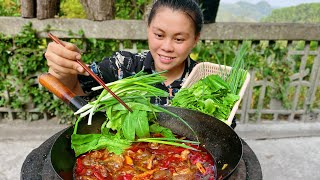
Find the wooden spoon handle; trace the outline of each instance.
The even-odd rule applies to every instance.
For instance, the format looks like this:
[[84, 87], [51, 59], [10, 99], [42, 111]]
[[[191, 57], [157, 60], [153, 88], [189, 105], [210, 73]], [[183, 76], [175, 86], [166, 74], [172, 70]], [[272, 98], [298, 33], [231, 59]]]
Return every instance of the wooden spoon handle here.
[[55, 77], [49, 73], [46, 73], [39, 76], [39, 83], [48, 90], [64, 102], [74, 111], [76, 111], [82, 107], [87, 103], [84, 99], [74, 93], [67, 87]]

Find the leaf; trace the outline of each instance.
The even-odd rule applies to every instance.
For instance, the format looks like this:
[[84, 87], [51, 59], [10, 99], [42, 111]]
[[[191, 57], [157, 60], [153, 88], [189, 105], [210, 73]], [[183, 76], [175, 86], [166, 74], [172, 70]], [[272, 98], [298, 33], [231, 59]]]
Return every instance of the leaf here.
[[217, 118], [223, 121], [227, 120], [232, 108], [235, 103], [239, 98], [239, 96], [231, 93], [230, 87], [219, 75], [213, 74], [215, 75], [210, 75], [203, 79], [195, 83], [189, 88], [181, 89], [175, 96], [172, 100], [172, 104], [173, 106], [186, 108], [199, 111]]
[[123, 121], [124, 117], [129, 113], [127, 110], [119, 111], [113, 111], [113, 106], [109, 108], [108, 108], [106, 112], [107, 116], [108, 121], [109, 120], [106, 127], [109, 128], [113, 129], [111, 130], [116, 130], [121, 129], [121, 128]]
[[76, 157], [91, 150], [95, 150], [94, 149], [98, 143], [99, 138], [100, 140], [101, 134], [88, 134], [84, 135], [76, 134], [72, 134], [71, 139], [72, 149], [74, 149]]
[[152, 124], [150, 127], [150, 132], [153, 133], [159, 133], [165, 137], [168, 138], [175, 138], [175, 137], [171, 130], [162, 126], [161, 126], [158, 124]]
[[134, 111], [134, 113], [136, 113], [137, 118], [135, 120], [135, 127], [136, 135], [140, 138], [150, 137], [149, 125], [148, 120], [147, 112], [145, 111]]
[[91, 142], [96, 139], [99, 139], [101, 136], [101, 134], [72, 134], [72, 138], [71, 140], [72, 144], [77, 145], [83, 144]]
[[[148, 105], [142, 103], [136, 102], [129, 102], [127, 103], [126, 103], [131, 109], [135, 111], [135, 110], [146, 111], [152, 111], [152, 108]], [[121, 104], [116, 104], [118, 105], [113, 106], [113, 111], [126, 110], [126, 108]], [[146, 103], [145, 100], [144, 103]]]
[[[154, 105], [150, 103], [150, 97], [168, 96], [168, 93], [148, 84], [153, 84], [163, 82], [164, 78], [158, 73], [144, 75], [140, 72], [134, 76], [119, 80], [108, 84], [109, 88], [117, 94], [134, 112], [129, 112], [126, 108], [110, 95], [103, 90], [97, 100], [90, 103], [85, 108], [81, 109], [77, 112], [81, 116], [85, 116], [89, 113], [100, 111], [105, 111], [107, 116], [106, 120], [101, 127], [102, 131], [102, 135], [99, 139], [98, 144], [96, 138], [92, 141], [88, 142], [88, 146], [83, 147], [83, 149], [75, 148], [78, 154], [85, 151], [107, 147], [108, 150], [113, 152], [120, 153], [122, 150], [121, 144], [112, 145], [113, 142], [125, 140], [130, 142], [135, 140], [136, 136], [139, 138], [145, 138], [150, 136], [149, 121], [152, 122], [156, 117], [156, 112], [164, 112], [177, 118], [184, 123], [195, 133], [193, 129], [182, 119], [178, 116], [163, 108]], [[163, 129], [162, 132], [166, 137], [174, 137], [171, 131], [167, 129]], [[108, 135], [112, 132], [114, 133], [112, 138]], [[105, 139], [105, 135], [107, 135], [108, 139]], [[100, 87], [93, 89], [98, 90]], [[76, 143], [74, 147], [78, 146]], [[76, 129], [74, 133], [76, 134]]]
[[132, 111], [134, 112], [130, 112], [126, 115], [122, 125], [122, 131], [125, 138], [132, 141], [135, 139], [135, 128], [134, 119], [136, 115], [135, 112], [137, 111]]
[[205, 107], [205, 109], [207, 113], [212, 114], [213, 114], [216, 109], [216, 106], [213, 100], [211, 99], [207, 99], [204, 101]]
[[76, 157], [92, 150], [97, 150], [105, 148], [108, 148], [109, 151], [117, 154], [121, 154], [126, 148], [130, 147], [131, 142], [125, 139], [120, 139], [119, 136], [115, 135], [107, 134], [103, 135], [99, 134], [83, 134], [85, 135], [79, 134], [73, 134], [71, 137], [72, 149], [74, 149]]
[[239, 100], [240, 96], [239, 95], [231, 94], [233, 93], [228, 93], [224, 98], [225, 99], [223, 99], [226, 103], [227, 101], [230, 106], [233, 102], [234, 103]]
[[211, 90], [216, 91], [223, 89], [227, 90], [230, 89], [230, 88], [226, 82], [222, 79], [221, 78], [219, 75], [209, 75], [211, 76], [207, 76], [204, 80], [203, 78], [203, 82], [209, 86]]
[[125, 139], [121, 139], [116, 136], [117, 135], [109, 136], [104, 136], [106, 135], [102, 136], [101, 137], [98, 142], [98, 143], [95, 148], [96, 149], [102, 149], [107, 148], [109, 152], [117, 154], [121, 154], [124, 150], [130, 147], [131, 142]]

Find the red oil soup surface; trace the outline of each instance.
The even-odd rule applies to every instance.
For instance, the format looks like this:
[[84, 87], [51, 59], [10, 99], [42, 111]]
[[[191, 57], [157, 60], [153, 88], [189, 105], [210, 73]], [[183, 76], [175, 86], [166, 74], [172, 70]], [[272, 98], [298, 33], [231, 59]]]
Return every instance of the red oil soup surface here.
[[203, 179], [213, 180], [215, 176], [215, 165], [212, 157], [203, 147], [193, 146], [193, 147], [199, 150], [197, 151], [169, 145], [152, 143], [134, 143], [131, 147], [121, 154], [117, 155], [109, 152], [105, 149], [92, 151], [82, 155], [77, 158], [75, 170], [75, 179], [79, 180], [92, 179], [103, 180], [101, 179], [110, 180], [133, 180], [137, 179], [142, 180], [152, 179], [159, 180], [172, 179], [176, 180]]

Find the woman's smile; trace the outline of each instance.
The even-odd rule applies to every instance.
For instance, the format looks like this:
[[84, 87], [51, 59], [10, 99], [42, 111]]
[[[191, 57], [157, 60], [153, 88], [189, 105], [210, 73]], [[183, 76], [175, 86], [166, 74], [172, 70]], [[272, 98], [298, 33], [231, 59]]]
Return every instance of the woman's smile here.
[[159, 59], [161, 63], [167, 64], [173, 62], [175, 58], [175, 57], [166, 56], [162, 55], [159, 55]]

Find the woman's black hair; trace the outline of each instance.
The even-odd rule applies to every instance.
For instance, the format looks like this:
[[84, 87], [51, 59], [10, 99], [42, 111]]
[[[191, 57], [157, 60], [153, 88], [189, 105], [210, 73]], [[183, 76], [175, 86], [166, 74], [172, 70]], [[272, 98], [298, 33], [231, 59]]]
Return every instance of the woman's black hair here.
[[198, 35], [201, 31], [203, 24], [203, 15], [201, 9], [198, 5], [194, 0], [156, 0], [152, 7], [152, 8], [149, 14], [148, 21], [148, 26], [150, 25], [154, 17], [157, 12], [157, 10], [161, 8], [162, 7], [167, 7], [172, 9], [175, 10], [181, 11], [185, 13], [192, 19], [195, 26], [195, 34]]

